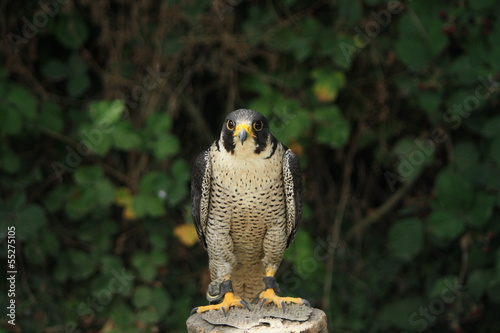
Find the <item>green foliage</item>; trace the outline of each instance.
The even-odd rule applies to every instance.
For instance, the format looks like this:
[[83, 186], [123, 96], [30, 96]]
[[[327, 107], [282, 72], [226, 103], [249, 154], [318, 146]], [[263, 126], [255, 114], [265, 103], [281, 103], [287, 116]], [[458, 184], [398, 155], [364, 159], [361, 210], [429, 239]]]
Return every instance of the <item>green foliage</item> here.
[[[500, 125], [498, 87], [500, 68], [500, 3], [491, 0], [444, 3], [429, 0], [401, 2], [373, 0], [323, 2], [287, 0], [281, 3], [209, 2], [199, 0], [166, 2], [160, 6], [152, 1], [124, 4], [107, 1], [59, 3], [53, 13], [39, 1], [9, 5], [2, 13], [7, 39], [0, 47], [2, 62], [0, 69], [0, 235], [4, 238], [8, 226], [16, 226], [18, 274], [17, 295], [20, 330], [32, 332], [185, 332], [185, 321], [192, 307], [203, 304], [207, 277], [206, 251], [192, 243], [197, 236], [189, 216], [189, 185], [191, 164], [197, 154], [215, 140], [226, 112], [243, 106], [266, 114], [273, 134], [300, 156], [304, 177], [304, 216], [298, 236], [285, 254], [279, 278], [282, 293], [307, 298], [315, 306], [325, 306], [331, 332], [446, 331], [494, 331], [500, 309]], [[0, 306], [6, 306], [6, 297], [0, 299]]]
[[409, 260], [418, 254], [422, 250], [423, 244], [423, 230], [421, 221], [420, 220], [413, 218], [400, 220], [393, 224], [389, 230], [388, 236], [389, 245], [393, 256], [404, 259]]

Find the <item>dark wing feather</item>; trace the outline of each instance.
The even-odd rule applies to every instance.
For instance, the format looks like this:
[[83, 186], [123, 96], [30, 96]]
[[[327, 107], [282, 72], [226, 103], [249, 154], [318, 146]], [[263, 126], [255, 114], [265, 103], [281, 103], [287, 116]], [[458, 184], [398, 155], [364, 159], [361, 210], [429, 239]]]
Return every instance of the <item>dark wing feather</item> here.
[[283, 175], [285, 192], [286, 202], [287, 220], [286, 222], [288, 239], [287, 242], [287, 247], [292, 243], [296, 235], [302, 214], [302, 182], [301, 171], [298, 157], [289, 148], [285, 152], [283, 159]]
[[205, 231], [208, 218], [209, 199], [210, 193], [211, 169], [210, 157], [209, 150], [206, 150], [199, 154], [194, 163], [192, 171], [191, 189], [192, 211], [192, 215], [198, 236], [202, 244], [206, 249]]

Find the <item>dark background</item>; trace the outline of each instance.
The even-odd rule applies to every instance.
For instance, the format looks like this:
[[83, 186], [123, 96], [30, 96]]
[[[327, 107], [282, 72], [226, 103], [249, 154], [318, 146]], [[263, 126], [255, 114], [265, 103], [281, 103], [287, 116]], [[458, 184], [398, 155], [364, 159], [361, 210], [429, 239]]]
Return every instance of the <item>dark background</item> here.
[[8, 283], [2, 284], [0, 332], [184, 332], [186, 319], [192, 307], [205, 304], [204, 291], [209, 280], [206, 253], [197, 241], [190, 215], [189, 191], [190, 167], [196, 155], [216, 138], [226, 113], [238, 108], [252, 108], [268, 116], [273, 133], [300, 156], [303, 170], [305, 209], [301, 228], [280, 269], [281, 295], [305, 298], [328, 314], [330, 332], [499, 332], [500, 294], [500, 123], [498, 89], [500, 74], [500, 2], [492, 0], [470, 1], [298, 1], [294, 0], [264, 1], [43, 0], [39, 1], [1, 1], [0, 92], [0, 229], [3, 262], [7, 263], [7, 226], [16, 227], [16, 327], [7, 324]]

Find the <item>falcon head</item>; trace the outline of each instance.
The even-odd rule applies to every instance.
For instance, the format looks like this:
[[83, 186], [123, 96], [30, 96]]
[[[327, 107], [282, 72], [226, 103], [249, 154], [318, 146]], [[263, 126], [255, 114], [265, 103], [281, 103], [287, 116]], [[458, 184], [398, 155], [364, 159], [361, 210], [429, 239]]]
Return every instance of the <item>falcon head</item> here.
[[221, 134], [221, 140], [225, 150], [229, 153], [241, 156], [250, 156], [253, 154], [259, 154], [267, 148], [273, 138], [270, 132], [267, 119], [261, 114], [255, 111], [248, 109], [239, 109], [228, 114], [222, 127]]

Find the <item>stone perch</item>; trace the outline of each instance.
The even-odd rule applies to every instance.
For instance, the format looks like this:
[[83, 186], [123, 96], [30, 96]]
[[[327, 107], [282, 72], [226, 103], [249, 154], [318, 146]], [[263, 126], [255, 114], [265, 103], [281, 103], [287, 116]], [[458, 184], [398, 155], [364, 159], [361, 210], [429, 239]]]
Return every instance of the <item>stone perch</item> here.
[[210, 311], [199, 314], [194, 314], [189, 317], [186, 324], [187, 324], [188, 333], [224, 333], [228, 332], [239, 333], [305, 333], [328, 333], [327, 328], [327, 318], [325, 313], [321, 310], [305, 306], [306, 305], [287, 304], [285, 311], [274, 306], [265, 306], [260, 310], [260, 305], [254, 304], [250, 304], [250, 311], [244, 308], [231, 308], [228, 312], [226, 317], [222, 311]]

